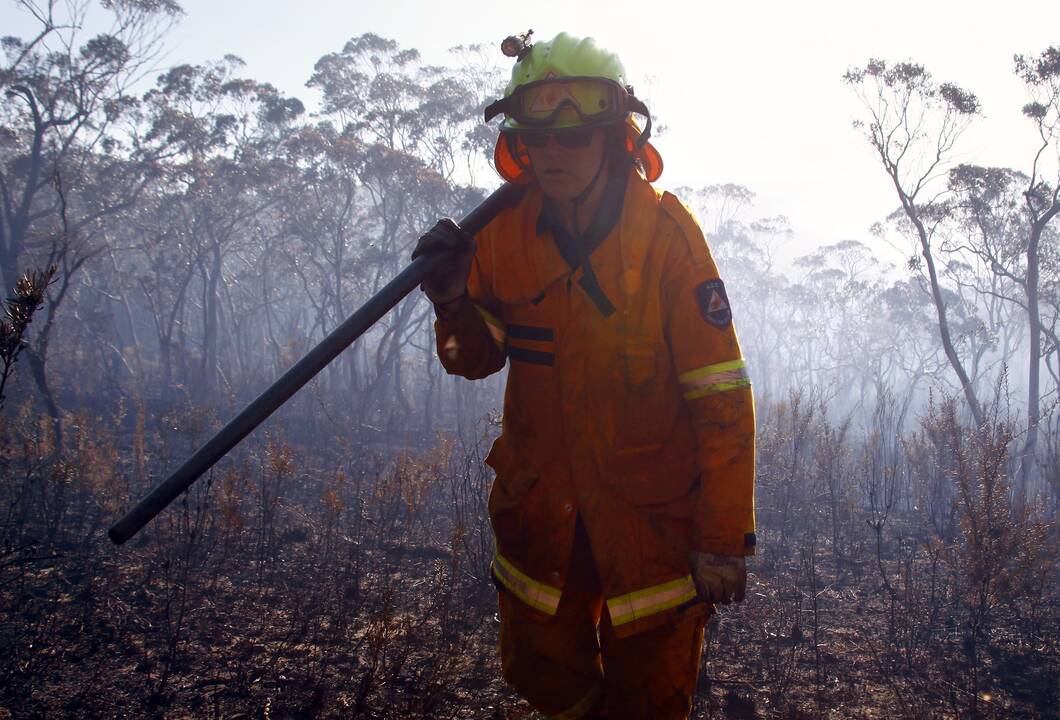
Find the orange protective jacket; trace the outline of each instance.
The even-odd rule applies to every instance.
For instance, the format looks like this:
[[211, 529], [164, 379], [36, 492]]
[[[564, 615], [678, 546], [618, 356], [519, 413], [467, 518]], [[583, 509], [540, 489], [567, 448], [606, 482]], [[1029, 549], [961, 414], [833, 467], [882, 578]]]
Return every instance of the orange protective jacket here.
[[564, 587], [577, 516], [583, 516], [612, 622], [618, 637], [659, 625], [675, 608], [696, 599], [687, 557], [690, 550], [745, 556], [754, 553], [754, 416], [752, 395], [723, 286], [699, 225], [675, 196], [658, 192], [636, 172], [631, 172], [619, 221], [590, 256], [591, 269], [615, 311], [606, 316], [581, 285], [582, 268], [571, 271], [548, 230], [539, 232], [543, 195], [534, 185], [518, 206], [502, 213], [477, 236], [477, 249], [468, 284], [469, 298], [435, 322], [439, 354], [446, 371], [473, 379], [493, 374], [510, 361], [501, 433], [485, 461], [497, 472], [488, 503], [497, 546], [492, 569], [497, 580], [518, 599], [548, 615], [555, 614]]

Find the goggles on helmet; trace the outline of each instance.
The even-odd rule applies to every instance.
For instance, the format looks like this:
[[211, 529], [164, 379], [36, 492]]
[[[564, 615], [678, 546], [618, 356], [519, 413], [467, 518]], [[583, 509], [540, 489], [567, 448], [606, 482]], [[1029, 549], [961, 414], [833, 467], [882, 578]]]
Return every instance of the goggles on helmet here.
[[561, 78], [548, 78], [519, 86], [511, 95], [495, 102], [485, 109], [485, 118], [487, 122], [502, 112], [519, 127], [507, 129], [542, 129], [550, 127], [567, 127], [581, 125], [599, 125], [621, 121], [632, 111], [647, 115], [647, 109], [628, 90], [613, 80], [599, 77], [565, 77]]

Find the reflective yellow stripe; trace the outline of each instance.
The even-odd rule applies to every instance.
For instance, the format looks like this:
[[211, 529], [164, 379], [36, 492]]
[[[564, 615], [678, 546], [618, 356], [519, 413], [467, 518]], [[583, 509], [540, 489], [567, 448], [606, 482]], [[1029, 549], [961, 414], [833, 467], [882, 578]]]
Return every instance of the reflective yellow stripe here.
[[596, 708], [602, 695], [602, 684], [597, 684], [580, 700], [574, 705], [560, 713], [553, 715], [548, 715], [549, 720], [578, 720], [583, 717]]
[[485, 321], [492, 338], [499, 349], [503, 351], [505, 347], [506, 335], [505, 324], [499, 319], [484, 308], [476, 303], [472, 303], [475, 308]]
[[616, 627], [672, 608], [695, 598], [697, 593], [691, 574], [682, 578], [607, 600], [607, 604], [612, 625]]
[[550, 615], [556, 614], [562, 592], [559, 589], [536, 581], [519, 571], [495, 549], [492, 570], [497, 579], [511, 592], [526, 604]]
[[679, 375], [678, 379], [682, 386], [684, 399], [693, 399], [708, 395], [746, 387], [750, 387], [751, 383], [746, 371], [745, 360], [741, 359], [705, 366]]

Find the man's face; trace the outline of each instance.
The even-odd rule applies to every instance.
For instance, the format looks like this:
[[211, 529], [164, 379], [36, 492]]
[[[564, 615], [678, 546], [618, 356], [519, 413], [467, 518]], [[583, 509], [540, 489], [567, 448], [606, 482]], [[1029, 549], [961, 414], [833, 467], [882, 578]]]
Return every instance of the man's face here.
[[561, 146], [554, 135], [550, 135], [541, 147], [527, 147], [533, 171], [544, 194], [556, 201], [570, 202], [586, 189], [597, 173], [603, 158], [605, 142], [605, 131], [600, 128], [584, 131], [592, 134], [588, 144], [583, 147], [570, 148]]

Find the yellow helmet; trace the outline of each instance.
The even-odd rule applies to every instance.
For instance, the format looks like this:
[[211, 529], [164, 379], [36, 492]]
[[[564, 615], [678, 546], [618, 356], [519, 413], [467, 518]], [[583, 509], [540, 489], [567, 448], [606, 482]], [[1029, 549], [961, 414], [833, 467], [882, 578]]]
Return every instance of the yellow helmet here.
[[[577, 38], [562, 32], [548, 42], [526, 45], [526, 36], [508, 38], [504, 45], [506, 54], [519, 54], [503, 97], [485, 109], [486, 122], [501, 113], [505, 114], [495, 151], [495, 160], [498, 171], [505, 179], [514, 182], [524, 182], [529, 179], [525, 144], [518, 138], [521, 133], [541, 132], [559, 134], [566, 130], [625, 123], [627, 134], [627, 150], [639, 160], [649, 181], [657, 179], [662, 170], [661, 155], [647, 142], [651, 128], [651, 119], [647, 108], [633, 93], [632, 87], [627, 84], [625, 69], [617, 55], [598, 47], [592, 38]], [[646, 117], [645, 130], [641, 130], [632, 118], [632, 112]]]

